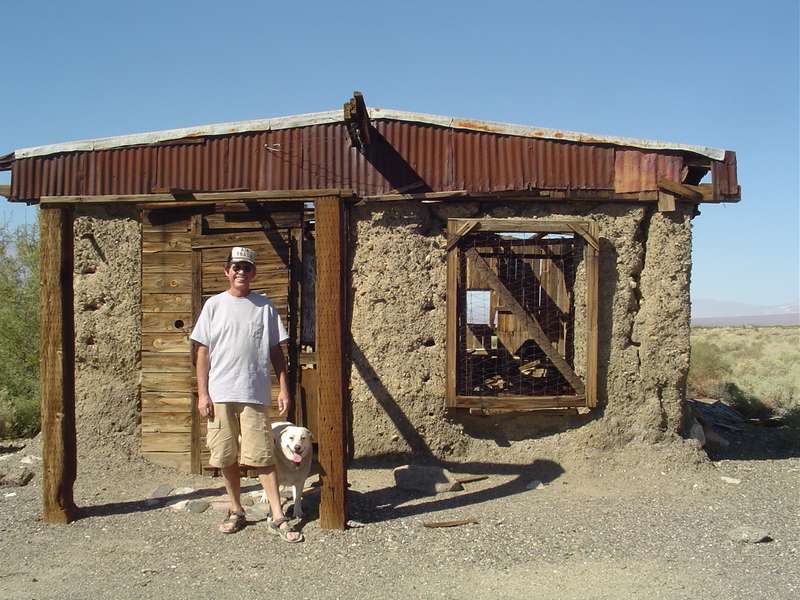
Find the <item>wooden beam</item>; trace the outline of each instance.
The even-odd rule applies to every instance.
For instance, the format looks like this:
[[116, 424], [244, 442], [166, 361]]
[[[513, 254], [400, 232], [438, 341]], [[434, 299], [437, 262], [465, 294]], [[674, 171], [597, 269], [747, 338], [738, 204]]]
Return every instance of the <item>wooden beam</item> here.
[[346, 287], [346, 236], [347, 218], [345, 206], [340, 197], [332, 195], [315, 200], [317, 277], [315, 294], [316, 300], [316, 346], [318, 378], [318, 425], [319, 461], [321, 472], [320, 526], [325, 529], [345, 529], [347, 520], [347, 477], [345, 432], [346, 414], [345, 347], [344, 342]]
[[7, 184], [3, 184], [1, 185], [0, 186], [0, 196], [2, 196], [6, 198], [10, 198], [11, 196], [11, 185]]
[[174, 196], [169, 194], [99, 195], [55, 196], [41, 196], [40, 205], [97, 204], [122, 204], [127, 203], [140, 204], [144, 203], [186, 205], [223, 203], [249, 201], [259, 201], [312, 200], [316, 198], [334, 196], [344, 198], [352, 198], [354, 194], [353, 190], [337, 189], [310, 189], [306, 190], [272, 190], [241, 192], [214, 192], [194, 193], [191, 200], [178, 202]]
[[675, 212], [678, 206], [676, 197], [672, 192], [659, 191], [658, 210], [660, 212]]
[[[585, 378], [585, 386], [586, 406], [592, 408], [597, 406], [598, 400], [598, 362], [599, 324], [598, 320], [599, 310], [599, 230], [597, 222], [589, 222], [588, 227], [588, 234], [587, 243], [584, 250], [584, 258], [586, 265], [586, 284], [587, 288], [586, 299], [586, 356], [587, 364]], [[595, 240], [595, 245], [589, 242], [590, 238]]]
[[344, 104], [343, 111], [343, 116], [348, 133], [351, 139], [351, 147], [358, 148], [362, 153], [371, 142], [371, 137], [369, 116], [363, 96], [361, 92], [355, 91], [352, 98]]
[[[661, 192], [666, 192], [690, 201], [699, 202], [703, 200], [703, 193], [691, 186], [664, 179], [660, 179], [658, 182], [658, 187]], [[660, 198], [661, 194], [659, 194], [659, 202]]]
[[458, 243], [460, 240], [478, 226], [479, 222], [476, 220], [470, 220], [463, 224], [452, 236], [448, 236], [449, 240], [446, 248], [446, 252], [450, 252]]
[[68, 523], [75, 518], [77, 511], [73, 496], [73, 488], [77, 473], [77, 450], [75, 416], [74, 370], [73, 251], [72, 209], [66, 208], [45, 208], [40, 211], [40, 269], [41, 285], [40, 298], [41, 322], [40, 347], [41, 411], [43, 442], [43, 470], [42, 483], [43, 509], [42, 520], [49, 523]]
[[526, 327], [531, 333], [535, 342], [547, 356], [551, 362], [573, 388], [577, 395], [585, 395], [584, 384], [550, 341], [538, 322], [530, 315], [522, 307], [475, 249], [471, 248], [464, 253], [480, 272], [484, 280], [498, 295], [502, 301], [505, 308], [511, 311], [522, 325]]
[[[458, 251], [447, 253], [447, 277], [446, 302], [447, 306], [446, 333], [446, 407], [456, 407], [455, 401], [457, 393], [456, 386], [457, 349], [458, 305], [459, 260]], [[448, 220], [447, 226], [448, 238], [455, 235], [459, 226], [456, 220]]]
[[572, 407], [586, 407], [586, 401], [583, 395], [571, 395], [530, 397], [526, 396], [465, 396], [457, 395], [450, 406], [457, 408], [474, 408], [512, 410], [521, 410], [544, 409]]

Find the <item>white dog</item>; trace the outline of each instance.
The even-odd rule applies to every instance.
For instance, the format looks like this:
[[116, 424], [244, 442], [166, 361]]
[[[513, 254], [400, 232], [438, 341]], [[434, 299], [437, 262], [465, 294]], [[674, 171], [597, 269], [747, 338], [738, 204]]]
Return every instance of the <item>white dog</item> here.
[[[293, 495], [293, 517], [302, 518], [303, 514], [301, 501], [305, 482], [310, 472], [313, 451], [311, 431], [304, 427], [296, 426], [289, 422], [272, 422], [272, 433], [274, 442], [276, 471], [279, 486], [284, 487], [291, 486]], [[266, 502], [265, 493], [262, 497], [262, 501]]]

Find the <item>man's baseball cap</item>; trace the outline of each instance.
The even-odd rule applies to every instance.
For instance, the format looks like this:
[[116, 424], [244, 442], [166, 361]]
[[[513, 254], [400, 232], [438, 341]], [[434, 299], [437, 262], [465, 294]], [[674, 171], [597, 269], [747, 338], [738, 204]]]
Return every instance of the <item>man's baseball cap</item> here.
[[233, 247], [231, 251], [229, 261], [230, 263], [241, 262], [248, 262], [255, 265], [256, 253], [254, 250], [246, 247]]

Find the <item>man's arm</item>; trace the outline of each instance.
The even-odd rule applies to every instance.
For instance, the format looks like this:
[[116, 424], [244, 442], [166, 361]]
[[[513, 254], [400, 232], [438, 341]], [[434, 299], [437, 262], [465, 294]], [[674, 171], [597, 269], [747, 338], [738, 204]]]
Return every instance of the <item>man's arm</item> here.
[[198, 411], [201, 416], [205, 416], [209, 419], [214, 419], [214, 414], [213, 404], [211, 400], [208, 389], [208, 384], [210, 364], [209, 360], [208, 347], [198, 343], [196, 357], [196, 372], [198, 392]]
[[270, 359], [274, 369], [276, 377], [279, 383], [278, 406], [279, 414], [284, 417], [288, 412], [290, 401], [290, 395], [288, 385], [288, 378], [285, 359], [280, 344], [270, 347]]

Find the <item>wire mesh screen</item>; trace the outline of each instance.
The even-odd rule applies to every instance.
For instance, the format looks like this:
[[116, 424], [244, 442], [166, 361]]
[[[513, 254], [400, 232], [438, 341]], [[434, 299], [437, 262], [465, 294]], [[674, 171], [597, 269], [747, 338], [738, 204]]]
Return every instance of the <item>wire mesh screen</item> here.
[[583, 239], [571, 234], [533, 234], [478, 232], [464, 237], [460, 244], [457, 343], [456, 393], [463, 396], [522, 396], [535, 397], [575, 395], [575, 391], [541, 348], [541, 343], [550, 343], [569, 364], [573, 365], [574, 309], [573, 290], [577, 265], [583, 255]]

